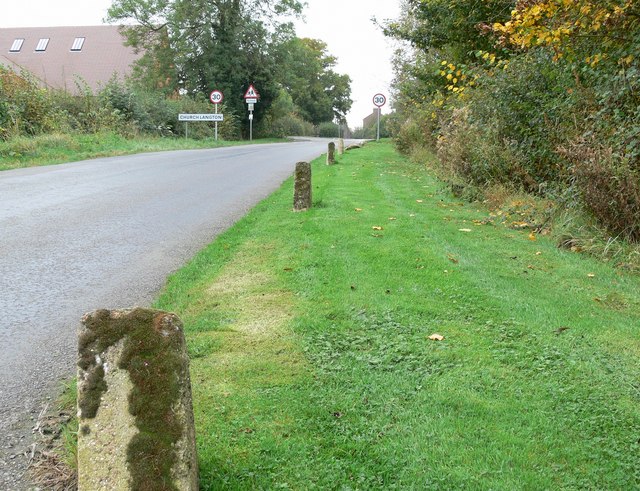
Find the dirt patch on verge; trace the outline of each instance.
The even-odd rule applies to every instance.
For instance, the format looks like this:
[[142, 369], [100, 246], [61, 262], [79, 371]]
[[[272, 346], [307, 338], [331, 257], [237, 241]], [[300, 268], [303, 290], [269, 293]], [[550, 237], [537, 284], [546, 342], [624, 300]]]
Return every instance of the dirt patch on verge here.
[[226, 395], [263, 384], [274, 385], [289, 383], [305, 372], [305, 360], [290, 326], [296, 296], [283, 288], [272, 269], [271, 257], [276, 245], [247, 242], [237, 253], [233, 260], [227, 264], [211, 284], [204, 288], [202, 296], [184, 316], [187, 326], [190, 319], [216, 311], [215, 318], [225, 320], [210, 331], [198, 334], [198, 341], [202, 342], [202, 336], [210, 337], [217, 347], [210, 355], [198, 360], [191, 369], [196, 372], [203, 370], [209, 374], [209, 390]]

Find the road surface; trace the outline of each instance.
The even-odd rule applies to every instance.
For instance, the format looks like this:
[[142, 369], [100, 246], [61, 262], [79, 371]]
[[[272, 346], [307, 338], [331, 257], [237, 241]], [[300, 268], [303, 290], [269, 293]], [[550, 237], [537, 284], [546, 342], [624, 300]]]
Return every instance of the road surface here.
[[31, 443], [31, 428], [46, 400], [56, 395], [61, 380], [74, 376], [76, 356], [76, 333], [82, 313], [99, 308], [119, 308], [149, 305], [169, 274], [179, 268], [201, 248], [279, 186], [293, 171], [296, 161], [313, 159], [326, 150], [327, 139], [303, 142], [146, 154], [125, 157], [107, 158], [62, 165], [0, 172], [0, 490], [25, 489], [26, 485], [20, 476], [25, 467], [24, 451]]

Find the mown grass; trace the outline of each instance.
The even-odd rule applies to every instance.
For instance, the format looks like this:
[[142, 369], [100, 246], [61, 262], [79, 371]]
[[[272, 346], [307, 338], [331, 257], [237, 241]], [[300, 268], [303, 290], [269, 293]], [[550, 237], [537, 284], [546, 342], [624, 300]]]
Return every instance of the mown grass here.
[[[637, 275], [559, 248], [548, 238], [495, 225], [486, 209], [456, 200], [441, 183], [396, 153], [389, 143], [374, 143], [341, 156], [338, 165], [327, 167], [321, 158], [314, 162], [314, 209], [304, 213], [291, 212], [292, 185], [291, 180], [195, 258], [187, 267], [171, 277], [156, 307], [177, 312], [185, 323], [190, 354], [202, 489], [632, 489], [640, 486], [640, 344], [640, 281]], [[428, 338], [435, 332], [445, 337], [441, 343]]]
[[[139, 136], [135, 138], [126, 138], [116, 133], [107, 132], [92, 134], [50, 134], [33, 137], [17, 137], [7, 141], [0, 141], [0, 171], [19, 168], [49, 165], [101, 157], [118, 156], [146, 152], [189, 149], [210, 148], [246, 144], [251, 143], [247, 141], [216, 141], [212, 139], [199, 140], [180, 138], [166, 138], [143, 136]], [[283, 141], [279, 139], [260, 139], [253, 143], [265, 143]]]

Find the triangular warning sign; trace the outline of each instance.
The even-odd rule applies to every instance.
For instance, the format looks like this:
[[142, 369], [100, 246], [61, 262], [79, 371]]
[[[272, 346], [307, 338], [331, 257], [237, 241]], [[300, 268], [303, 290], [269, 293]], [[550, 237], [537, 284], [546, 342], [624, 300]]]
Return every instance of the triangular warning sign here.
[[259, 98], [259, 94], [256, 90], [254, 86], [251, 84], [246, 92], [244, 96], [245, 99], [254, 98]]

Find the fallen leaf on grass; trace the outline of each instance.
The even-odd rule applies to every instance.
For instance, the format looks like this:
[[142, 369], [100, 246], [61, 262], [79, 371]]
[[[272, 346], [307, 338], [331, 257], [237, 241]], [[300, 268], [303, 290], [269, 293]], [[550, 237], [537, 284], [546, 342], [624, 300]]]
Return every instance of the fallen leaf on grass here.
[[570, 329], [571, 328], [564, 326], [562, 326], [560, 327], [553, 332], [557, 335], [563, 334], [562, 333], [565, 331]]
[[364, 211], [360, 208], [355, 208], [356, 213], [357, 212], [359, 212]]
[[531, 232], [528, 237], [530, 241], [536, 241], [537, 239], [537, 238], [534, 232]]
[[423, 203], [423, 200], [419, 199], [415, 201], [418, 203]]
[[541, 253], [543, 252], [539, 251], [534, 255], [539, 256], [543, 254]]
[[395, 217], [389, 217], [390, 222], [391, 221], [394, 221], [398, 219]]
[[467, 233], [472, 232], [472, 230], [467, 228], [462, 228], [464, 229], [459, 229], [460, 232], [464, 232]]
[[591, 278], [595, 278], [596, 275], [592, 273], [590, 273], [586, 275], [588, 276], [586, 277]]
[[372, 229], [378, 231], [384, 230], [383, 229], [383, 227], [379, 226], [373, 226]]
[[442, 341], [445, 339], [444, 336], [441, 335], [437, 333], [435, 333], [428, 337], [429, 340], [436, 341]]
[[460, 263], [458, 262], [460, 261], [451, 254], [448, 254], [448, 258], [452, 263], [456, 264]]

